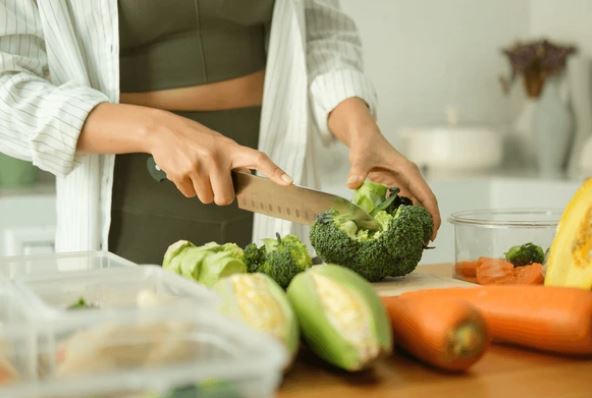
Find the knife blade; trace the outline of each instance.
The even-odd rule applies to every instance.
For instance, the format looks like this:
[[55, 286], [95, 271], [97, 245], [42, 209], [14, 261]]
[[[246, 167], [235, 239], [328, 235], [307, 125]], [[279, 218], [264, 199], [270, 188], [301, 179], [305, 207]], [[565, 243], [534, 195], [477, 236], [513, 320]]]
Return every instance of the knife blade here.
[[[232, 171], [232, 178], [238, 205], [241, 209], [304, 224], [313, 224], [319, 214], [332, 208], [352, 219], [360, 227], [371, 230], [379, 229], [378, 223], [365, 211], [348, 200], [339, 196], [295, 185], [281, 186], [264, 177], [257, 176], [247, 172], [237, 171]], [[166, 175], [156, 164], [152, 156], [147, 158], [147, 168], [152, 177], [157, 181], [161, 182], [166, 180]]]
[[339, 196], [295, 185], [285, 186], [278, 185], [267, 178], [258, 176], [245, 172], [233, 171], [232, 175], [238, 207], [242, 209], [303, 224], [313, 224], [319, 214], [333, 208], [343, 214], [347, 214], [358, 226], [366, 229], [375, 230], [379, 228], [378, 223], [366, 212], [346, 199]]

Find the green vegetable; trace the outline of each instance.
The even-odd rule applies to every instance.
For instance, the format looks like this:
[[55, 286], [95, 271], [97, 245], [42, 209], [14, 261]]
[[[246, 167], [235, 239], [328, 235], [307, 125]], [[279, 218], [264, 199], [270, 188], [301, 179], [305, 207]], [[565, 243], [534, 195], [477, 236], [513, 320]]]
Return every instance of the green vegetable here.
[[298, 347], [299, 338], [298, 325], [294, 312], [288, 301], [285, 291], [270, 277], [261, 273], [253, 273], [249, 274], [237, 274], [220, 280], [212, 288], [221, 299], [220, 311], [230, 317], [244, 322], [251, 327], [257, 330], [268, 333], [283, 343], [290, 355], [294, 356]]
[[308, 269], [312, 264], [312, 260], [305, 245], [294, 235], [288, 235], [282, 238], [277, 234], [276, 239], [263, 239], [264, 244], [259, 248], [253, 243], [246, 246], [244, 251], [248, 272], [260, 272], [268, 275], [278, 283], [281, 287], [286, 288], [295, 275]]
[[515, 266], [522, 266], [531, 264], [536, 263], [543, 264], [545, 260], [545, 253], [541, 247], [532, 243], [527, 243], [525, 244], [511, 247], [505, 254], [506, 260], [510, 262]]
[[349, 371], [360, 370], [368, 366], [383, 353], [389, 353], [392, 349], [392, 340], [391, 329], [386, 311], [372, 286], [358, 274], [346, 268], [335, 265], [318, 265], [296, 276], [292, 281], [287, 290], [288, 297], [298, 319], [303, 336], [312, 350], [323, 359], [336, 366]]
[[[366, 181], [355, 194], [354, 203], [361, 205], [365, 203], [366, 211], [370, 212], [380, 225], [379, 231], [370, 231], [359, 227], [348, 216], [333, 210], [320, 214], [311, 229], [310, 240], [319, 257], [326, 262], [339, 264], [350, 268], [363, 276], [370, 281], [378, 281], [388, 276], [402, 276], [414, 270], [420, 260], [425, 246], [431, 237], [433, 225], [430, 214], [422, 207], [409, 204], [409, 200], [398, 196], [398, 190], [391, 190], [391, 196], [382, 198], [382, 202], [377, 203], [376, 197], [387, 192], [386, 188]], [[371, 202], [374, 207], [367, 205]]]
[[98, 308], [98, 306], [94, 304], [88, 303], [87, 302], [84, 298], [85, 297], [80, 297], [79, 299], [70, 305], [65, 309], [70, 310], [90, 309], [94, 309]]
[[178, 241], [169, 246], [164, 256], [163, 264], [163, 268], [171, 271], [201, 283], [207, 286], [211, 286], [222, 278], [237, 273], [245, 273], [247, 269], [244, 259], [243, 251], [240, 247], [233, 243], [219, 244], [215, 242], [210, 242], [201, 246], [196, 246], [187, 241]]
[[163, 398], [240, 398], [241, 396], [234, 385], [228, 382], [215, 380], [207, 380], [197, 384], [178, 387], [160, 397]]
[[151, 393], [143, 396], [145, 398], [241, 398], [242, 396], [238, 391], [236, 387], [233, 383], [221, 380], [212, 379], [208, 380], [205, 380], [196, 384], [189, 384], [176, 387], [163, 394], [155, 394]]

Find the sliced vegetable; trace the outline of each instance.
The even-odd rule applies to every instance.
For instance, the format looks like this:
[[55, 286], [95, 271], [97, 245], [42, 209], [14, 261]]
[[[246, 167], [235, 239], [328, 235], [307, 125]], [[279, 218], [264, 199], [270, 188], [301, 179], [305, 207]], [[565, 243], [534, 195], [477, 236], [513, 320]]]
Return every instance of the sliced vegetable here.
[[512, 282], [514, 278], [513, 270], [514, 266], [510, 263], [504, 260], [500, 259], [481, 257], [479, 260], [479, 264], [476, 270], [476, 278], [478, 283], [483, 285], [494, 284], [507, 284]]
[[505, 254], [505, 259], [509, 262], [516, 266], [521, 266], [528, 265], [533, 263], [537, 263], [542, 264], [545, 259], [545, 253], [541, 247], [532, 243], [526, 243], [526, 244], [511, 247]]
[[[476, 263], [475, 271], [476, 275], [475, 279], [478, 284], [485, 285], [490, 285], [494, 284], [501, 285], [521, 285], [525, 284], [538, 285], [543, 283], [544, 277], [543, 268], [541, 264], [535, 263], [529, 265], [515, 266], [505, 260], [485, 257], [481, 257]], [[471, 277], [461, 275], [462, 279], [471, 281]], [[470, 272], [464, 269], [465, 275]]]
[[588, 290], [592, 290], [592, 178], [586, 180], [572, 198], [563, 212], [553, 241], [550, 250], [546, 265], [545, 285], [552, 286], [565, 286], [582, 288]]
[[476, 308], [463, 300], [455, 298], [444, 298], [436, 300], [428, 296], [410, 296], [405, 293], [400, 296], [382, 298], [390, 317], [395, 342], [416, 357], [430, 365], [443, 369], [455, 371], [466, 370], [480, 359], [488, 347], [489, 339], [484, 318]]
[[79, 299], [70, 305], [65, 309], [70, 310], [91, 309], [95, 309], [99, 307], [95, 304], [92, 304], [87, 302], [84, 297], [80, 297]]
[[18, 373], [11, 363], [7, 359], [0, 355], [0, 385], [7, 384], [14, 382], [18, 379]]
[[463, 279], [467, 277], [476, 278], [476, 271], [479, 264], [479, 260], [475, 260], [471, 261], [460, 261], [455, 264], [455, 273], [459, 276], [463, 277]]
[[514, 284], [525, 285], [525, 284], [536, 285], [542, 285], [544, 282], [544, 276], [543, 265], [536, 263], [524, 266], [515, 267], [513, 271], [514, 275]]
[[298, 348], [299, 338], [298, 323], [294, 312], [283, 289], [270, 277], [261, 273], [254, 273], [250, 274], [236, 274], [218, 281], [212, 288], [222, 300], [220, 310], [228, 316], [244, 322], [251, 327], [257, 330], [268, 333], [276, 338], [284, 344], [291, 356], [294, 356]]
[[304, 337], [311, 349], [322, 358], [336, 366], [349, 371], [356, 371], [367, 367], [383, 353], [389, 353], [392, 348], [392, 337], [387, 314], [371, 284], [356, 273], [346, 268], [335, 265], [318, 265], [296, 276], [287, 289], [288, 297], [298, 319]]
[[448, 298], [464, 299], [481, 311], [486, 321], [490, 333], [494, 340], [552, 352], [577, 355], [592, 355], [592, 292], [574, 288], [535, 286], [489, 286], [470, 288], [429, 289], [405, 293], [410, 297], [423, 297], [434, 302]]
[[233, 243], [219, 244], [215, 242], [210, 242], [201, 246], [195, 246], [190, 242], [182, 240], [171, 244], [164, 255], [163, 268], [181, 275], [187, 278], [201, 283], [207, 286], [211, 286], [222, 278], [237, 273], [243, 273], [247, 271], [243, 251], [240, 247]]

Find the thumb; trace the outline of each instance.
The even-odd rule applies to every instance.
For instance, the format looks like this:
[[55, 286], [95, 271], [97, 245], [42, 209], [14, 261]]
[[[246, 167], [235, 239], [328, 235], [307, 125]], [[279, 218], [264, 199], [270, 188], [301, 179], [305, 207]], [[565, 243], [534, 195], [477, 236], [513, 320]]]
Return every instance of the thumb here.
[[363, 165], [356, 162], [352, 162], [348, 176], [347, 183], [348, 188], [352, 189], [356, 189], [363, 183], [367, 176], [369, 172], [368, 168]]

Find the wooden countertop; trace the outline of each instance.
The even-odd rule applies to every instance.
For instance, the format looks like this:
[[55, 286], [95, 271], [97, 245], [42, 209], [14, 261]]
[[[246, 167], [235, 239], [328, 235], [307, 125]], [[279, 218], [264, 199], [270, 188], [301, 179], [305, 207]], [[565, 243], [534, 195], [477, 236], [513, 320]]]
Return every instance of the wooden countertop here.
[[[353, 374], [340, 371], [326, 365], [309, 352], [301, 352], [296, 362], [286, 376], [278, 394], [278, 398], [320, 398], [381, 397], [426, 398], [434, 397], [457, 398], [478, 398], [482, 397], [523, 398], [535, 397], [564, 398], [592, 398], [592, 359], [578, 359], [552, 355], [501, 345], [493, 345], [482, 359], [467, 372], [463, 374], [451, 374], [431, 368], [419, 362], [405, 353], [397, 351], [392, 355], [377, 362], [373, 368], [365, 372]], [[421, 267], [421, 270], [440, 275], [450, 275], [451, 265], [430, 265]]]

